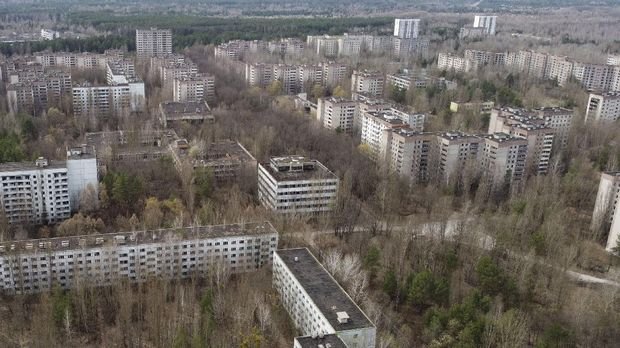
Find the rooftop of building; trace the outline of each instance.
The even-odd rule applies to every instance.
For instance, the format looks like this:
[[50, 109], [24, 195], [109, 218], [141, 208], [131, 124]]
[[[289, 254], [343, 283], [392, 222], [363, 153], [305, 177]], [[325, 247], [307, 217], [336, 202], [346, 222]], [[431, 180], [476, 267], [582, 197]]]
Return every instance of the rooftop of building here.
[[393, 126], [405, 126], [408, 124], [399, 117], [398, 113], [397, 113], [392, 110], [385, 110], [381, 111], [372, 111], [364, 113], [369, 116], [380, 120], [388, 123]]
[[479, 137], [475, 135], [468, 134], [458, 131], [451, 131], [447, 132], [444, 132], [437, 134], [438, 137], [444, 139], [452, 141], [459, 140], [477, 140], [481, 141], [480, 137]]
[[354, 73], [359, 76], [368, 77], [379, 77], [383, 78], [383, 74], [380, 71], [363, 69], [364, 70], [355, 70]]
[[438, 134], [434, 132], [421, 132], [415, 131], [412, 129], [408, 127], [403, 127], [405, 128], [388, 129], [384, 131], [388, 131], [393, 133], [393, 134], [401, 136], [406, 138], [410, 138], [424, 136], [435, 136]]
[[318, 161], [306, 158], [302, 156], [283, 156], [279, 157], [272, 157], [269, 163], [260, 164], [268, 173], [278, 181], [292, 181], [318, 179], [337, 179], [337, 176], [326, 167]]
[[206, 79], [212, 79], [215, 77], [214, 76], [209, 74], [203, 73], [198, 73], [190, 76], [186, 76], [176, 77], [175, 79], [179, 81], [203, 81]]
[[67, 159], [70, 160], [89, 159], [96, 158], [96, 154], [95, 147], [91, 145], [83, 144], [80, 146], [72, 147], [67, 150]]
[[[192, 163], [196, 166], [204, 165], [205, 166], [222, 163], [239, 162], [243, 163], [256, 162], [255, 158], [238, 142], [230, 140], [225, 140], [212, 143], [206, 144], [203, 153], [197, 154]], [[190, 146], [186, 139], [178, 139], [171, 148], [179, 158], [186, 158], [189, 154]]]
[[117, 131], [93, 132], [85, 134], [85, 140], [87, 144], [97, 147], [112, 145], [145, 145], [154, 146], [157, 142], [157, 146], [161, 146], [161, 143], [168, 143], [178, 138], [177, 133], [173, 130], [169, 129], [167, 130], [132, 131], [125, 131], [121, 130]]
[[523, 138], [514, 136], [503, 132], [498, 132], [491, 134], [485, 134], [480, 136], [488, 140], [502, 144], [515, 143], [523, 144], [527, 144], [527, 140]]
[[196, 115], [207, 115], [211, 114], [211, 110], [206, 101], [195, 102], [191, 101], [181, 102], [165, 101], [160, 104], [161, 109], [169, 116], [175, 116], [191, 114]]
[[356, 102], [350, 99], [340, 97], [336, 97], [332, 96], [330, 97], [324, 98], [325, 101], [332, 103], [356, 103]]
[[66, 161], [56, 161], [48, 160], [44, 158], [40, 158], [35, 161], [23, 162], [10, 162], [0, 163], [0, 173], [5, 172], [10, 172], [29, 171], [45, 169], [59, 169], [66, 168]]
[[590, 96], [597, 96], [607, 98], [616, 99], [620, 99], [620, 91], [609, 91], [605, 92], [599, 93], [594, 92], [590, 93]]
[[212, 238], [222, 238], [240, 236], [256, 236], [266, 234], [278, 234], [270, 222], [252, 222], [250, 223], [215, 225], [164, 229], [114, 233], [108, 234], [95, 234], [75, 236], [13, 241], [0, 243], [0, 253], [32, 251], [65, 250], [115, 246], [116, 245], [135, 245]]
[[301, 348], [347, 348], [347, 345], [335, 334], [326, 334], [328, 335], [314, 336], [305, 336], [295, 337], [295, 341], [298, 343]]
[[[370, 327], [374, 327], [374, 325], [337, 282], [310, 252], [307, 248], [299, 248], [295, 249], [287, 249], [277, 250], [276, 253], [284, 263], [309, 296], [314, 303], [336, 332]], [[342, 312], [345, 312], [349, 319], [345, 322], [339, 321], [338, 313]]]

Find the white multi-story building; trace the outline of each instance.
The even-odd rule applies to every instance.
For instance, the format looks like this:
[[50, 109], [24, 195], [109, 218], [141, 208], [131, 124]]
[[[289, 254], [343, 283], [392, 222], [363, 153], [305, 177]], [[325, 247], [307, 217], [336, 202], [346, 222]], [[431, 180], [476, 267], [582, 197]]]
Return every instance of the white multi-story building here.
[[570, 109], [559, 107], [544, 107], [533, 110], [538, 114], [536, 115], [544, 121], [544, 126], [548, 127], [554, 130], [554, 141], [556, 145], [554, 145], [554, 151], [560, 151], [566, 148], [568, 142], [574, 116], [574, 111]]
[[258, 164], [258, 198], [265, 207], [279, 213], [317, 213], [330, 211], [336, 199], [339, 181], [337, 176], [318, 161], [299, 156], [289, 156], [285, 157], [272, 157], [269, 163]]
[[306, 248], [277, 250], [274, 255], [273, 262], [273, 286], [278, 291], [282, 305], [287, 311], [296, 328], [301, 332], [302, 336], [337, 335], [348, 348], [375, 348], [376, 330], [375, 326], [338, 283], [310, 252]]
[[96, 195], [98, 186], [97, 173], [97, 164], [93, 148], [71, 149], [67, 154], [67, 161], [53, 162], [43, 158], [37, 159], [34, 164], [26, 163], [6, 163], [0, 164], [0, 201], [4, 213], [11, 224], [22, 223], [42, 224], [47, 223], [54, 224], [70, 217], [70, 212], [78, 209], [80, 196], [88, 185], [92, 185]]
[[361, 113], [361, 143], [368, 145], [370, 153], [369, 154], [374, 161], [380, 159], [382, 144], [383, 132], [388, 129], [408, 128], [407, 122], [388, 110], [387, 111], [367, 112]]
[[585, 122], [612, 121], [620, 120], [620, 92], [609, 92], [605, 93], [590, 93], [586, 111]]
[[433, 156], [433, 151], [436, 144], [436, 135], [433, 133], [426, 133], [416, 132], [409, 128], [397, 128], [395, 129], [387, 129], [383, 131], [381, 143], [381, 157], [385, 160], [387, 165], [390, 170], [402, 177], [408, 178], [413, 184], [428, 182], [434, 174], [434, 166], [436, 162]]
[[196, 75], [184, 77], [178, 77], [173, 80], [173, 101], [178, 102], [195, 102], [204, 100], [211, 101], [215, 100], [215, 81], [214, 76], [206, 74], [196, 74]]
[[437, 161], [435, 174], [438, 182], [449, 183], [460, 178], [465, 172], [474, 170], [479, 161], [480, 154], [484, 145], [484, 140], [480, 137], [466, 134], [459, 132], [446, 132], [437, 135], [437, 145], [436, 154], [433, 159]]
[[480, 165], [484, 176], [495, 185], [509, 184], [511, 185], [518, 182], [523, 178], [525, 169], [527, 153], [527, 139], [512, 136], [505, 133], [496, 133], [483, 136], [484, 140], [484, 144], [480, 154]]
[[391, 103], [387, 102], [386, 100], [373, 98], [363, 94], [356, 93], [352, 93], [352, 99], [358, 102], [358, 107], [354, 119], [354, 129], [361, 130], [362, 124], [362, 114], [369, 112], [379, 112], [388, 110], [393, 107]]
[[420, 19], [400, 19], [396, 18], [394, 25], [394, 36], [404, 39], [414, 39], [418, 37], [419, 33], [419, 27]]
[[103, 54], [84, 52], [80, 53], [66, 52], [57, 52], [53, 53], [47, 52], [39, 53], [35, 55], [36, 62], [40, 64], [44, 67], [58, 67], [84, 69], [106, 69], [107, 62], [112, 59], [114, 60], [124, 58], [124, 53], [120, 50], [106, 50]]
[[351, 91], [354, 93], [363, 93], [372, 96], [379, 97], [383, 96], [384, 82], [384, 76], [381, 72], [377, 71], [373, 71], [363, 70], [362, 71], [354, 70], [351, 79]]
[[144, 30], [136, 29], [136, 49], [138, 57], [143, 58], [168, 55], [172, 53], [172, 33], [170, 29], [160, 29], [152, 28], [148, 30]]
[[97, 86], [88, 83], [73, 86], [72, 90], [73, 102], [73, 110], [75, 114], [86, 116], [90, 115], [95, 116], [107, 116], [117, 113], [142, 111], [145, 106], [145, 97], [144, 82], [136, 80], [125, 84]]
[[330, 97], [330, 98], [318, 98], [317, 115], [317, 119], [325, 128], [350, 133], [353, 131], [354, 120], [357, 109], [357, 102], [341, 98]]
[[253, 64], [246, 64], [245, 75], [245, 79], [249, 86], [267, 87], [275, 80], [274, 73], [274, 69], [273, 64], [257, 63]]
[[11, 75], [11, 83], [6, 87], [7, 91], [7, 100], [10, 113], [16, 114], [20, 112], [27, 113], [37, 116], [46, 111], [51, 106], [59, 104], [64, 96], [71, 94], [71, 73], [57, 70], [50, 70], [43, 72], [38, 70], [32, 74], [25, 71], [15, 73]]
[[59, 38], [60, 38], [60, 33], [57, 31], [49, 29], [41, 29], [40, 35], [43, 40], [53, 40]]
[[96, 286], [109, 285], [122, 280], [142, 282], [155, 277], [166, 279], [181, 279], [193, 277], [203, 277], [214, 272], [242, 273], [252, 271], [272, 263], [273, 255], [278, 243], [278, 234], [271, 224], [266, 222], [192, 227], [96, 235], [89, 235], [18, 241], [0, 243], [0, 288], [9, 293], [18, 294], [48, 291], [57, 286], [64, 289], [80, 286]]
[[620, 66], [620, 55], [609, 55], [607, 59], [607, 64], [610, 65], [616, 66]]
[[439, 53], [437, 67], [441, 70], [453, 70], [457, 72], [468, 72], [477, 69], [477, 65], [474, 61], [457, 56], [450, 53]]
[[618, 246], [618, 242], [620, 238], [620, 214], [618, 214], [618, 202], [620, 198], [620, 172], [602, 172], [592, 218], [592, 229], [596, 231], [602, 228], [610, 228], [606, 245], [606, 250], [613, 253]]
[[135, 72], [135, 67], [133, 61], [128, 59], [109, 59], [106, 65], [106, 81], [108, 85], [122, 84], [126, 84], [138, 78]]
[[294, 343], [293, 348], [348, 348], [348, 346], [339, 338], [337, 334], [324, 334], [320, 335], [299, 336], [294, 338]]
[[602, 172], [594, 208], [592, 220], [592, 227], [595, 229], [601, 226], [604, 226], [612, 223], [614, 219], [618, 201], [620, 197], [620, 172]]
[[485, 34], [490, 35], [495, 35], [496, 33], [496, 24], [497, 16], [486, 16], [476, 15], [474, 18], [473, 28], [484, 28], [484, 30]]

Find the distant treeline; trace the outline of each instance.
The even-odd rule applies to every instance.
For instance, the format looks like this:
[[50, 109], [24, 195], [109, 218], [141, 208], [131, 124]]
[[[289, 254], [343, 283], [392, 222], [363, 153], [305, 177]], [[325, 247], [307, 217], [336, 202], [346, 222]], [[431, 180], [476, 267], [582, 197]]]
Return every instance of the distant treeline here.
[[156, 15], [150, 14], [140, 15], [120, 16], [107, 12], [80, 12], [68, 14], [68, 24], [91, 26], [109, 35], [79, 39], [61, 39], [50, 41], [15, 43], [5, 43], [0, 45], [0, 52], [6, 55], [37, 52], [45, 50], [60, 51], [80, 51], [101, 52], [110, 48], [126, 48], [131, 51], [135, 49], [135, 29], [155, 27], [162, 28], [169, 28], [173, 30], [173, 44], [176, 50], [199, 44], [217, 44], [235, 39], [250, 40], [262, 39], [267, 40], [288, 37], [304, 38], [308, 35], [326, 34], [335, 35], [355, 30], [371, 33], [390, 26], [394, 18], [386, 17], [360, 18], [230, 18], [178, 15]]

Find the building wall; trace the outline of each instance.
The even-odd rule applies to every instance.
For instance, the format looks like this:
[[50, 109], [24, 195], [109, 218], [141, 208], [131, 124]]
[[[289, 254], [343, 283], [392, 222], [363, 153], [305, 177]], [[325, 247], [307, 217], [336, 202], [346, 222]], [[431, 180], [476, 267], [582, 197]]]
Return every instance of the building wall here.
[[[47, 239], [41, 239], [30, 242], [29, 250], [19, 251], [12, 251], [7, 242], [0, 253], [0, 288], [10, 293], [33, 293], [49, 290], [55, 285], [68, 289], [79, 283], [86, 286], [111, 284], [120, 279], [140, 282], [152, 277], [160, 277], [166, 279], [181, 279], [190, 277], [194, 274], [204, 276], [217, 267], [227, 267], [232, 273], [248, 272], [271, 263], [278, 240], [277, 232], [264, 234], [238, 235], [223, 237], [161, 240], [143, 244], [132, 242], [130, 236], [106, 245], [63, 250], [51, 249]], [[102, 234], [102, 238], [111, 238]]]
[[74, 159], [67, 159], [67, 177], [69, 186], [68, 187], [71, 210], [76, 212], [80, 207], [80, 199], [82, 194], [89, 184], [94, 190], [96, 199], [98, 199], [98, 187], [97, 164], [97, 160], [94, 158]]

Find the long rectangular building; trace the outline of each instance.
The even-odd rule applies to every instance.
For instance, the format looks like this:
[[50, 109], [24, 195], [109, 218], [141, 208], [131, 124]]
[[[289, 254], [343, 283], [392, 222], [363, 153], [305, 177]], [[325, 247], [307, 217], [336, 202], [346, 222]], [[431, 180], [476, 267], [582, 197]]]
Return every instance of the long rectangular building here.
[[212, 271], [223, 267], [233, 273], [249, 272], [270, 264], [278, 243], [278, 233], [269, 222], [191, 227], [68, 237], [17, 241], [0, 243], [0, 290], [10, 294], [36, 293], [49, 290], [56, 286], [67, 289], [79, 286], [96, 286], [109, 285], [123, 279], [135, 282], [141, 282], [153, 277], [168, 279], [178, 279], [207, 276]]
[[[292, 249], [276, 250], [273, 260], [273, 285], [280, 295], [280, 299], [297, 329], [301, 332], [302, 336], [315, 336], [336, 335], [346, 347], [355, 348], [375, 348], [376, 327], [339, 284], [309, 251], [305, 248]], [[297, 338], [298, 342], [308, 341], [307, 338]]]

